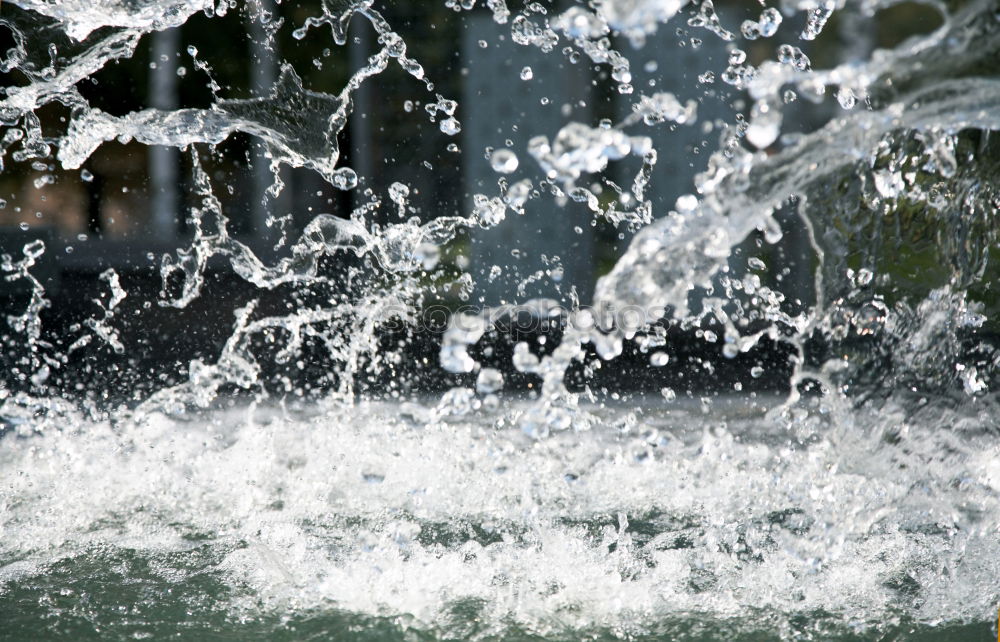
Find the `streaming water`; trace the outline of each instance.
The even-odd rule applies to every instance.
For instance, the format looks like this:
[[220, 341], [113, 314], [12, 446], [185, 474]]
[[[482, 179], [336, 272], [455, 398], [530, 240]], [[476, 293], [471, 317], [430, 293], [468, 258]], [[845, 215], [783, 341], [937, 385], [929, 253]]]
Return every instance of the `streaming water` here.
[[[1000, 429], [993, 383], [998, 367], [994, 258], [1000, 153], [1000, 14], [992, 0], [905, 3], [931, 15], [938, 26], [892, 47], [866, 52], [849, 48], [831, 64], [809, 47], [832, 27], [899, 9], [895, 0], [785, 0], [780, 6], [714, 5], [710, 0], [593, 0], [591, 3], [443, 0], [463, 28], [481, 11], [502, 27], [503, 39], [479, 46], [537, 49], [540, 55], [588, 64], [625, 108], [618, 118], [576, 119], [570, 114], [557, 129], [484, 153], [497, 187], [469, 194], [467, 211], [442, 211], [396, 181], [382, 194], [339, 148], [352, 118], [393, 119], [389, 107], [358, 114], [359, 90], [399, 69], [438, 135], [462, 145], [464, 110], [408, 45], [407, 27], [372, 0], [324, 0], [277, 20], [265, 2], [232, 0], [7, 0], [0, 23], [14, 44], [0, 58], [0, 161], [8, 168], [31, 166], [43, 192], [59, 171], [78, 170], [107, 145], [132, 143], [183, 150], [195, 203], [186, 214], [189, 237], [156, 259], [163, 286], [156, 297], [133, 291], [113, 268], [99, 276], [103, 294], [57, 339], [46, 333], [51, 296], [38, 269], [54, 252], [42, 239], [2, 248], [0, 270], [22, 295], [4, 299], [3, 362], [10, 371], [0, 384], [0, 639], [662, 638], [662, 639], [989, 639], [1000, 598]], [[361, 25], [377, 42], [336, 94], [313, 90], [291, 63], [283, 63], [269, 90], [229, 98], [214, 78], [208, 107], [151, 108], [117, 115], [94, 106], [82, 84], [108, 82], [102, 74], [156, 32], [236, 12], [263, 34], [263, 45], [287, 29], [295, 41], [345, 49]], [[228, 337], [210, 357], [185, 355], [180, 380], [155, 372], [130, 391], [63, 384], [59, 374], [82, 353], [97, 367], [141, 350], [123, 332], [153, 322], [156, 308], [182, 310], [204, 303], [212, 265], [224, 265], [258, 295], [237, 308], [234, 319], [212, 316]], [[486, 269], [454, 258], [474, 235], [515, 230], [527, 207], [542, 201], [552, 216], [580, 203], [599, 224], [631, 239], [592, 294], [563, 283], [563, 266], [519, 274], [516, 261]], [[208, 168], [242, 134], [263, 145], [270, 204], [286, 191], [282, 168], [304, 168], [352, 198], [353, 212], [312, 214], [296, 238], [282, 238], [265, 254], [238, 237], [222, 196], [229, 186]], [[673, 65], [671, 51], [649, 51], [648, 42], [661, 30], [683, 33], [686, 48], [721, 39], [727, 55], [689, 70], [702, 87], [723, 86], [740, 93], [730, 122], [702, 115], [737, 94], [650, 87], [635, 80], [644, 61]], [[656, 142], [663, 131], [700, 127], [715, 147], [688, 153], [703, 170], [668, 212], [650, 199], [666, 159], [688, 152]], [[411, 364], [424, 312], [441, 290], [458, 293], [434, 353], [451, 388], [434, 393], [436, 363]], [[512, 100], [502, 82], [548, 83], [554, 67], [517, 65], [510, 80], [499, 80], [492, 100]], [[511, 272], [520, 284], [508, 305], [471, 307], [487, 301], [487, 284]], [[292, 374], [319, 352], [326, 379], [305, 391]], [[652, 390], [622, 363], [636, 357], [671, 383]], [[789, 229], [801, 231], [805, 260], [793, 261], [780, 248]], [[551, 283], [558, 298], [529, 298], [533, 283]], [[187, 49], [195, 67], [213, 79], [211, 61]], [[281, 310], [267, 304], [268, 292], [288, 302]]]

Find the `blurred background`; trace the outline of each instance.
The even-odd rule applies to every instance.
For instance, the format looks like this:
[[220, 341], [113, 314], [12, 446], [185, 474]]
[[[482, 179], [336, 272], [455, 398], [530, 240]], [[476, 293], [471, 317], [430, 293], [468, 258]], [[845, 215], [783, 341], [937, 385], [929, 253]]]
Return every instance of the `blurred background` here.
[[[341, 164], [355, 168], [362, 181], [354, 191], [338, 191], [309, 169], [281, 169], [285, 190], [275, 198], [266, 194], [274, 179], [260, 143], [239, 133], [213, 149], [198, 147], [233, 234], [267, 262], [275, 260], [317, 213], [344, 216], [397, 181], [408, 186], [415, 216], [468, 215], [474, 194], [497, 195], [500, 176], [489, 167], [488, 148], [511, 147], [520, 158], [520, 169], [505, 180], [541, 177], [537, 164], [526, 152], [527, 141], [542, 134], [551, 140], [566, 122], [621, 122], [641, 94], [666, 91], [699, 104], [694, 125], [633, 126], [629, 134], [651, 136], [660, 156], [649, 189], [654, 219], [667, 213], [680, 195], [693, 192], [693, 179], [716, 148], [721, 132], [750, 110], [747, 98], [718, 79], [734, 46], [687, 22], [690, 6], [637, 50], [623, 38], [611, 39], [631, 59], [635, 93], [622, 96], [607, 69], [569, 51], [542, 52], [510, 42], [510, 25], [496, 25], [486, 7], [457, 12], [442, 2], [375, 2], [434, 84], [433, 94], [394, 64], [354, 93], [354, 112], [340, 137]], [[128, 325], [128, 313], [155, 299], [160, 290], [159, 260], [192, 238], [188, 213], [199, 202], [193, 186], [190, 152], [120, 141], [103, 144], [81, 170], [65, 171], [54, 158], [6, 163], [0, 176], [0, 251], [17, 257], [26, 242], [41, 237], [49, 248], [34, 272], [43, 282], [51, 304], [44, 314], [51, 340], [95, 309], [93, 301], [107, 294], [99, 274], [114, 267], [130, 297], [119, 319], [136, 349], [115, 365], [137, 380], [154, 370], [162, 381], [182, 376], [189, 358], [215, 354], [231, 328], [231, 310], [262, 293], [253, 291], [222, 262], [212, 264], [206, 293], [186, 310], [159, 310], [157, 320]], [[77, 87], [92, 106], [117, 116], [144, 109], [209, 108], [216, 100], [267, 96], [284, 64], [292, 65], [308, 90], [336, 95], [379, 45], [368, 21], [352, 20], [347, 46], [337, 46], [324, 26], [297, 40], [294, 31], [320, 12], [320, 0], [254, 0], [222, 17], [193, 16], [183, 27], [147, 35], [133, 57], [110, 64]], [[586, 303], [597, 278], [611, 269], [636, 229], [594, 218], [584, 205], [545, 197], [530, 201], [523, 216], [496, 228], [464, 236], [446, 250], [441, 282], [469, 269], [479, 284], [473, 296], [487, 305], [545, 295], [565, 300], [572, 290]], [[936, 28], [941, 19], [924, 5], [904, 3], [865, 19], [838, 13], [816, 41], [797, 41], [817, 69], [868, 57], [869, 51]], [[792, 267], [781, 288], [802, 306], [810, 300], [809, 254], [796, 220], [788, 218], [783, 242], [759, 250], [776, 256], [773, 264]], [[828, 120], [837, 104], [832, 99], [820, 105], [791, 104], [783, 132], [808, 131]], [[787, 19], [776, 39], [738, 42], [752, 64], [774, 57], [774, 47], [802, 29], [802, 15]], [[715, 4], [725, 27], [737, 32], [743, 19], [757, 19], [762, 6], [755, 0], [729, 0]], [[459, 135], [447, 136], [424, 109], [437, 95], [458, 101]], [[66, 129], [68, 109], [51, 104], [37, 113], [42, 129], [54, 137]], [[20, 311], [28, 294], [21, 281], [0, 285], [2, 308]], [[607, 173], [620, 185], [630, 186], [641, 159], [616, 162]], [[3, 2], [0, 21], [44, 23], [44, 18]], [[2, 332], [6, 359], [17, 371], [16, 335]], [[450, 305], [460, 302], [451, 289], [441, 287], [432, 299]], [[390, 222], [392, 205], [386, 200], [373, 222]], [[24, 83], [15, 70], [0, 76], [5, 87]], [[0, 28], [0, 51], [13, 46], [9, 28]], [[543, 3], [551, 15], [578, 3]], [[139, 366], [154, 358], [173, 362], [173, 368]], [[267, 294], [279, 308], [288, 293]], [[525, 278], [540, 271], [547, 276], [524, 285]], [[94, 361], [83, 378], [110, 375], [94, 372]], [[744, 244], [758, 251], [759, 237]]]

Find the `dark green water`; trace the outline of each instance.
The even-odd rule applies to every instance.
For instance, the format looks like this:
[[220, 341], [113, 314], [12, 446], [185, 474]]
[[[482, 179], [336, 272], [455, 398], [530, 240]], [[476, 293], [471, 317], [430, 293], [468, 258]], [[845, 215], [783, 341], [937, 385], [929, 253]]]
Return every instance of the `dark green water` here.
[[[447, 605], [446, 611], [435, 625], [422, 625], [403, 615], [374, 617], [339, 611], [334, 603], [323, 609], [297, 609], [295, 604], [259, 604], [256, 610], [245, 606], [254, 602], [254, 595], [239, 586], [232, 586], [215, 567], [226, 551], [207, 544], [186, 552], [146, 555], [127, 550], [96, 550], [49, 565], [42, 573], [24, 576], [7, 583], [0, 597], [0, 640], [180, 640], [184, 641], [303, 640], [603, 640], [762, 641], [783, 639], [826, 640], [846, 642], [876, 640], [991, 642], [997, 638], [993, 622], [954, 623], [931, 626], [902, 620], [856, 629], [830, 613], [764, 614], [727, 621], [692, 613], [640, 619], [616, 629], [571, 630], [559, 625], [557, 612], [546, 631], [525, 630], [515, 625], [487, 621], [482, 601], [467, 600]], [[231, 608], [233, 598], [240, 598], [241, 608]]]

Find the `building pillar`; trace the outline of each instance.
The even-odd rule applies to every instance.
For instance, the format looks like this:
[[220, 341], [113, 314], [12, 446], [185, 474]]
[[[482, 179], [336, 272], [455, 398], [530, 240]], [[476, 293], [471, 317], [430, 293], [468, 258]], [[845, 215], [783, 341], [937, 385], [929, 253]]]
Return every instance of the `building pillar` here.
[[[575, 120], [594, 127], [592, 62], [585, 57], [574, 64], [558, 50], [546, 54], [535, 47], [516, 44], [511, 40], [510, 25], [497, 25], [487, 12], [467, 14], [462, 40], [463, 89], [459, 109], [466, 214], [473, 212], [473, 195], [481, 194], [490, 198], [500, 195], [499, 178], [512, 184], [527, 177], [537, 189], [545, 174], [528, 151], [528, 140], [541, 135], [552, 141], [563, 126]], [[518, 302], [542, 296], [567, 301], [571, 286], [575, 286], [582, 303], [590, 302], [594, 283], [593, 213], [584, 204], [571, 201], [561, 205], [544, 189], [540, 197], [526, 202], [523, 216], [508, 209], [505, 220], [490, 229], [476, 230], [471, 237], [471, 272], [477, 284], [475, 294], [487, 305]], [[518, 158], [518, 169], [508, 175], [495, 172], [486, 156], [486, 147], [512, 150]], [[525, 67], [531, 67], [531, 78], [525, 81], [520, 75]], [[551, 273], [535, 281], [536, 273], [547, 271]], [[587, 176], [581, 178], [581, 186], [590, 186]]]
[[[274, 0], [255, 0], [257, 12], [250, 12], [248, 30], [250, 45], [250, 88], [254, 96], [267, 96], [274, 89], [278, 76], [278, 56], [277, 45], [261, 16], [270, 16], [270, 21], [277, 20], [277, 10]], [[252, 193], [250, 228], [254, 237], [262, 241], [275, 240], [279, 233], [273, 215], [286, 208], [288, 187], [276, 198], [268, 194], [275, 178], [270, 166], [270, 161], [266, 156], [266, 147], [261, 141], [254, 139], [252, 143]], [[283, 171], [281, 176], [286, 177], [287, 172]]]
[[[151, 232], [154, 237], [161, 240], [169, 240], [177, 235], [181, 202], [179, 186], [179, 159], [177, 148], [164, 146], [150, 146], [148, 164], [150, 192]], [[178, 65], [177, 57], [180, 41], [179, 27], [153, 33], [151, 58], [155, 66], [150, 72], [148, 90], [150, 107], [167, 112], [178, 109], [177, 75]]]

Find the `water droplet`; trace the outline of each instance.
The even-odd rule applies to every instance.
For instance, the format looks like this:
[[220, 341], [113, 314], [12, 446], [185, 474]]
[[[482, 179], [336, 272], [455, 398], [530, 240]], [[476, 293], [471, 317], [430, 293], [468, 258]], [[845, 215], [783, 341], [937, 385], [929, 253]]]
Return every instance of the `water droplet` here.
[[800, 71], [808, 70], [811, 66], [811, 62], [807, 55], [799, 48], [788, 44], [782, 44], [778, 50], [778, 61], [791, 66]]
[[768, 8], [762, 11], [758, 24], [760, 28], [760, 34], [764, 37], [772, 37], [777, 31], [782, 22], [782, 17], [780, 12], [775, 8]]
[[777, 139], [780, 132], [782, 117], [780, 110], [771, 106], [766, 101], [760, 100], [752, 107], [750, 122], [745, 132], [746, 140], [759, 149], [767, 148]]
[[843, 109], [848, 110], [852, 109], [856, 105], [857, 99], [852, 89], [845, 87], [841, 87], [838, 91], [836, 96], [839, 104]]
[[497, 370], [493, 368], [483, 368], [478, 374], [476, 382], [476, 389], [477, 393], [484, 395], [495, 393], [503, 389], [504, 381], [502, 374]]
[[749, 40], [757, 40], [761, 35], [760, 27], [757, 22], [750, 20], [745, 20], [741, 26], [741, 32], [744, 37]]
[[391, 200], [397, 203], [404, 203], [411, 193], [408, 186], [399, 182], [395, 182], [390, 185], [388, 192]]
[[440, 250], [434, 243], [422, 243], [416, 249], [414, 257], [421, 265], [422, 270], [429, 271], [435, 268], [439, 262], [440, 258]]
[[692, 194], [686, 194], [677, 198], [675, 202], [675, 208], [678, 213], [683, 214], [689, 214], [695, 212], [698, 207], [698, 200], [696, 196]]
[[453, 117], [450, 117], [441, 121], [439, 126], [441, 131], [449, 136], [453, 136], [457, 134], [461, 131], [461, 126], [458, 120]]
[[358, 183], [358, 177], [355, 171], [351, 168], [347, 167], [343, 167], [335, 171], [332, 177], [332, 184], [337, 188], [343, 190], [349, 190], [355, 188]]
[[474, 209], [473, 214], [476, 218], [481, 226], [485, 228], [492, 227], [500, 223], [505, 219], [506, 211], [506, 205], [500, 197], [489, 198], [481, 194], [475, 194], [473, 198]]
[[515, 153], [508, 149], [498, 149], [493, 152], [490, 157], [490, 163], [493, 170], [499, 173], [505, 174], [509, 174], [513, 172], [518, 168], [519, 160]]

